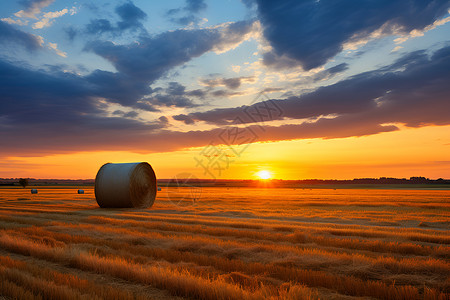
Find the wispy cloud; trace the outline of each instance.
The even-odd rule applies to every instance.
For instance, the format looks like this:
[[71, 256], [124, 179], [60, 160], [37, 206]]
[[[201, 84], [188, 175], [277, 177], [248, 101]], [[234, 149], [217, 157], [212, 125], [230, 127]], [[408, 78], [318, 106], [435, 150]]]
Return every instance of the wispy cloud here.
[[16, 17], [23, 18], [37, 19], [36, 15], [40, 14], [42, 9], [48, 6], [54, 2], [56, 0], [29, 0], [25, 1], [21, 1], [25, 7], [25, 9], [19, 11], [14, 14]]
[[42, 29], [42, 28], [51, 26], [54, 21], [54, 19], [58, 18], [68, 13], [69, 12], [66, 8], [60, 11], [50, 12], [45, 13], [41, 19], [37, 22], [35, 22], [32, 26], [33, 29]]
[[[400, 44], [412, 38], [418, 37], [422, 36], [427, 32], [445, 24], [450, 21], [450, 16], [439, 20], [437, 20], [432, 24], [428, 25], [423, 29], [422, 30], [418, 29], [414, 29], [412, 30], [407, 34], [395, 39], [394, 41], [396, 44]], [[448, 12], [450, 15], [450, 10]]]
[[200, 82], [201, 84], [209, 87], [213, 87], [224, 86], [230, 89], [236, 89], [240, 87], [242, 83], [249, 82], [254, 82], [255, 78], [252, 76], [244, 76], [244, 77], [222, 78], [211, 78], [201, 79]]
[[3, 18], [2, 21], [6, 22], [10, 24], [15, 24], [21, 26], [28, 25], [30, 19], [37, 19], [37, 15], [41, 14], [41, 10], [54, 2], [54, 0], [27, 0], [29, 1], [24, 1], [20, 2], [25, 6], [25, 9], [14, 13], [14, 17]]
[[55, 43], [54, 43], [49, 42], [48, 45], [49, 49], [53, 50], [56, 54], [60, 56], [65, 58], [66, 56], [67, 58], [67, 53], [62, 51], [57, 48], [57, 44]]
[[21, 26], [27, 25], [28, 24], [28, 20], [14, 19], [13, 19], [9, 17], [7, 18], [3, 18], [0, 20], [9, 24], [15, 24]]
[[21, 2], [26, 8], [15, 13], [14, 12], [14, 17], [2, 18], [1, 20], [10, 24], [13, 24], [21, 26], [28, 25], [30, 19], [38, 20], [32, 24], [32, 29], [40, 29], [51, 26], [55, 19], [60, 17], [68, 13], [71, 15], [77, 14], [77, 8], [73, 6], [70, 10], [66, 8], [59, 11], [47, 12], [41, 15], [42, 9], [46, 7], [54, 2], [54, 0], [30, 0]]

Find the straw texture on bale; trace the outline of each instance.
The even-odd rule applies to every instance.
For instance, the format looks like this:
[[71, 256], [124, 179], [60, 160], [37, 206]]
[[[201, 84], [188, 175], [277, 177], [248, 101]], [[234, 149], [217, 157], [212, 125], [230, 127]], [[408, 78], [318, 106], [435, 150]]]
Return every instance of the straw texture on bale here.
[[31, 189], [31, 194], [37, 194], [38, 192], [38, 190], [36, 189]]
[[156, 176], [151, 166], [145, 162], [139, 163], [107, 163], [100, 168], [95, 179], [95, 195], [98, 205], [103, 208], [146, 208], [152, 206], [156, 197], [157, 187]]

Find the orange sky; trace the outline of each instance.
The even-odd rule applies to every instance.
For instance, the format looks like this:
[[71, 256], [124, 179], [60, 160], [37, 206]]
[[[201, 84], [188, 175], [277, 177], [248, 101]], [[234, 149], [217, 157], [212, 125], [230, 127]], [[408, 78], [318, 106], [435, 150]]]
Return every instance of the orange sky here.
[[[211, 172], [219, 179], [257, 179], [256, 172], [263, 170], [271, 171], [273, 178], [284, 179], [333, 178], [340, 179], [348, 179], [364, 177], [396, 177], [425, 176], [431, 178], [450, 178], [450, 126], [429, 126], [420, 128], [402, 128], [402, 130], [361, 137], [355, 137], [336, 139], [312, 139], [251, 144], [239, 157], [231, 157], [228, 169], [223, 162], [220, 166], [225, 169], [220, 175], [215, 171]], [[179, 173], [188, 172], [199, 178], [211, 178], [201, 167], [197, 167], [194, 158], [201, 159], [200, 152], [203, 148], [193, 148], [188, 150], [163, 153], [139, 154], [128, 152], [87, 152], [39, 157], [10, 157], [0, 165], [0, 177], [58, 178], [63, 179], [94, 178], [99, 167], [106, 162], [123, 162], [148, 161], [154, 168], [158, 178], [171, 178]]]

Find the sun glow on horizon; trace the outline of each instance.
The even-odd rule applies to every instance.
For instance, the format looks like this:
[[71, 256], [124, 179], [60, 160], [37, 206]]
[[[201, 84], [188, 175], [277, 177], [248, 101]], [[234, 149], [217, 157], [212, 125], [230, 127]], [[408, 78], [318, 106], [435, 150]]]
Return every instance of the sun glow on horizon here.
[[272, 175], [269, 171], [265, 170], [263, 170], [256, 173], [256, 175], [261, 179], [266, 180], [271, 178], [272, 176]]
[[[449, 168], [448, 152], [450, 148], [450, 125], [444, 126], [429, 126], [418, 128], [401, 127], [398, 131], [387, 132], [369, 136], [328, 139], [312, 139], [258, 143], [253, 144], [221, 174], [220, 179], [245, 179], [264, 180], [257, 174], [266, 169], [273, 179], [293, 180], [308, 179], [348, 179], [370, 177], [387, 177], [408, 178], [412, 176], [425, 176], [433, 179], [450, 177]], [[180, 173], [192, 173], [198, 178], [207, 179], [204, 169], [196, 165], [194, 159], [202, 149], [201, 147], [167, 152], [143, 153], [141, 149], [130, 148], [126, 151], [92, 151], [49, 154], [44, 156], [37, 153], [33, 156], [15, 156], [3, 157], [0, 166], [0, 178], [15, 178], [94, 179], [99, 168], [106, 162], [150, 162], [159, 179], [170, 179]], [[33, 154], [30, 149], [29, 155]]]

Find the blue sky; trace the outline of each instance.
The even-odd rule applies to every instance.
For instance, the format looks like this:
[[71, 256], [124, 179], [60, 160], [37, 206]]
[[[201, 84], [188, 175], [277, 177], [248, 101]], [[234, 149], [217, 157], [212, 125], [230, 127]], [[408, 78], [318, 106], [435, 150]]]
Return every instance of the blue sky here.
[[[220, 1], [189, 0], [185, 1], [108, 1], [24, 0], [0, 2], [0, 83], [2, 107], [0, 111], [1, 157], [37, 156], [86, 151], [124, 150], [141, 153], [166, 152], [207, 145], [211, 136], [232, 123], [235, 117], [242, 114], [243, 105], [257, 106], [255, 99], [275, 101], [284, 114], [266, 121], [264, 134], [258, 135], [258, 141], [278, 141], [311, 138], [336, 138], [371, 135], [400, 130], [402, 126], [411, 127], [450, 125], [449, 109], [450, 55], [450, 1], [337, 1], [333, 0], [291, 1], [236, 0]], [[250, 126], [261, 126], [245, 116], [241, 121]], [[257, 98], [263, 91], [265, 98]]]

